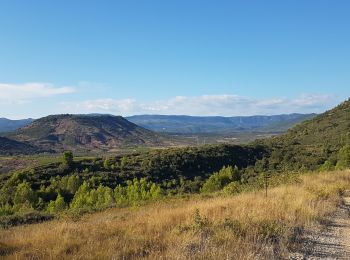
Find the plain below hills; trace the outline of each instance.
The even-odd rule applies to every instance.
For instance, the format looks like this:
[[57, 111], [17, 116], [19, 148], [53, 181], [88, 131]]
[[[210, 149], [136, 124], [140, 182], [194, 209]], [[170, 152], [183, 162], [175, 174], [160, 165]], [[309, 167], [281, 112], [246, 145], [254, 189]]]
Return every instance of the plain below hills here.
[[232, 117], [210, 116], [205, 117], [199, 116], [171, 115], [139, 115], [128, 117], [126, 118], [130, 121], [145, 128], [158, 132], [183, 134], [206, 133], [228, 134], [234, 132], [238, 133], [245, 132], [254, 132], [269, 133], [273, 132], [278, 133], [284, 132], [293, 126], [307, 119], [313, 118], [317, 114], [281, 114], [283, 115], [261, 116], [240, 116]]

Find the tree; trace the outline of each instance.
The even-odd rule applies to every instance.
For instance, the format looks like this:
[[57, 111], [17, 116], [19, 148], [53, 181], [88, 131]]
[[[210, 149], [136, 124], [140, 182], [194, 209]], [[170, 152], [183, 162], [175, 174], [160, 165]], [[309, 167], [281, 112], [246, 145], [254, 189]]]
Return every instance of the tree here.
[[69, 167], [71, 167], [73, 164], [73, 153], [71, 151], [67, 151], [63, 153], [63, 163]]
[[121, 169], [123, 170], [126, 166], [128, 162], [128, 161], [127, 157], [123, 156], [121, 159], [120, 164]]
[[241, 179], [241, 174], [237, 166], [234, 166], [232, 174], [232, 177], [233, 181], [240, 181]]
[[81, 179], [76, 175], [72, 175], [68, 177], [66, 186], [65, 186], [68, 191], [72, 194], [75, 194], [76, 192], [79, 188], [82, 183]]
[[67, 207], [67, 205], [64, 199], [61, 195], [62, 194], [58, 194], [58, 195], [55, 201], [50, 201], [50, 202], [48, 206], [47, 211], [50, 213], [58, 213], [66, 209]]
[[75, 209], [82, 208], [89, 208], [90, 206], [88, 202], [89, 201], [90, 191], [91, 190], [87, 182], [84, 181], [75, 194], [71, 203], [70, 202], [70, 207]]
[[350, 145], [346, 145], [340, 149], [338, 153], [338, 160], [336, 165], [336, 169], [344, 169], [350, 167]]
[[233, 167], [229, 166], [230, 167], [224, 167], [218, 172], [216, 172], [210, 176], [207, 180], [203, 185], [201, 192], [206, 193], [218, 191], [220, 190], [228, 184], [233, 181], [233, 171], [234, 173]]
[[106, 158], [104, 161], [103, 165], [104, 169], [109, 170], [111, 169], [111, 163], [109, 159], [110, 158]]
[[329, 171], [334, 170], [334, 166], [330, 160], [326, 160], [321, 166], [319, 170], [322, 171]]
[[36, 202], [37, 204], [38, 197], [35, 191], [33, 191], [29, 183], [25, 181], [21, 183], [17, 186], [14, 196], [14, 198], [13, 200], [15, 205], [28, 204], [32, 206], [35, 206]]

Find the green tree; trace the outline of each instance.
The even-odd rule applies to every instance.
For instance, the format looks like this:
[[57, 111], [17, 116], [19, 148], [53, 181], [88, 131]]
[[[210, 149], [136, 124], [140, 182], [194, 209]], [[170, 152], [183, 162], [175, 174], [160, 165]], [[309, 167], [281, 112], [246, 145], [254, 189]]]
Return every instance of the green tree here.
[[67, 151], [63, 153], [63, 163], [69, 167], [71, 167], [73, 164], [73, 153], [71, 151]]
[[336, 169], [344, 169], [350, 167], [350, 145], [346, 145], [340, 149], [338, 153], [338, 158], [336, 166]]
[[64, 199], [61, 195], [62, 194], [58, 194], [56, 200], [52, 201], [49, 202], [47, 210], [50, 213], [55, 214], [65, 210], [67, 207], [67, 205]]
[[38, 197], [35, 191], [33, 191], [29, 183], [25, 181], [24, 182], [19, 184], [16, 189], [13, 200], [15, 205], [28, 204], [34, 207], [38, 200]]
[[232, 180], [235, 181], [240, 181], [241, 179], [241, 174], [237, 166], [235, 166], [233, 167], [232, 176]]
[[106, 158], [103, 163], [103, 165], [104, 169], [109, 170], [111, 169], [111, 163], [109, 158]]
[[126, 168], [125, 167], [127, 166], [128, 161], [127, 157], [123, 156], [121, 159], [120, 164], [120, 166], [122, 170]]
[[24, 181], [25, 181], [26, 175], [22, 172], [16, 172], [18, 173], [14, 173], [5, 183], [1, 188], [0, 191], [0, 204], [3, 205], [8, 204], [12, 204], [12, 206], [14, 202], [13, 201], [16, 190], [18, 185]]
[[89, 187], [88, 183], [84, 181], [75, 194], [71, 203], [70, 202], [70, 207], [74, 209], [85, 208], [90, 208], [89, 199], [91, 202], [90, 193], [91, 188]]
[[321, 166], [319, 170], [322, 171], [329, 171], [334, 170], [334, 166], [330, 160], [326, 160]]
[[218, 172], [216, 172], [209, 177], [203, 185], [201, 192], [206, 193], [214, 192], [220, 190], [228, 184], [233, 181], [233, 171], [234, 173], [233, 167], [229, 166], [230, 167], [224, 167]]

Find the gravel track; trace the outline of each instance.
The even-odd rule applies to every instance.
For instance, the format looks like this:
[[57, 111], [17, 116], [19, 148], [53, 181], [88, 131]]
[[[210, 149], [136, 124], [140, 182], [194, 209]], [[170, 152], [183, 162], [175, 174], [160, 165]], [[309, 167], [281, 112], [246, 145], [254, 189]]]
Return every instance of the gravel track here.
[[310, 260], [323, 259], [331, 260], [336, 259], [346, 259], [350, 260], [350, 191], [347, 191], [344, 195], [342, 204], [335, 213], [326, 220], [322, 229], [305, 235], [301, 244], [302, 248], [300, 252], [291, 254], [289, 259], [298, 260], [306, 259]]

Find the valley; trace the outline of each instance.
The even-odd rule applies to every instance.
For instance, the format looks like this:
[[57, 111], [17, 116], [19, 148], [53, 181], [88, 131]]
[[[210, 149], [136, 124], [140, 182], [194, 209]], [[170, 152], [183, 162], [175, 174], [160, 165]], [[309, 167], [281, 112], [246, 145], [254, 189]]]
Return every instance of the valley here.
[[[322, 227], [322, 221], [339, 206], [342, 194], [349, 189], [350, 145], [348, 137], [349, 129], [350, 100], [347, 100], [331, 110], [300, 123], [283, 133], [276, 134], [260, 133], [250, 140], [251, 133], [225, 134], [212, 133], [184, 134], [157, 133], [138, 126], [120, 117], [100, 115], [65, 115], [51, 116], [37, 120], [29, 125], [9, 133], [2, 139], [18, 150], [18, 155], [1, 156], [0, 196], [0, 252], [6, 258], [30, 256], [45, 259], [49, 252], [55, 252], [53, 258], [74, 258], [80, 255], [87, 259], [104, 258], [174, 258], [175, 251], [180, 252], [181, 260], [189, 257], [208, 258], [212, 255], [244, 259], [262, 259], [283, 258], [302, 252], [301, 238], [313, 230]], [[54, 230], [68, 239], [63, 244], [44, 232], [49, 229]], [[84, 245], [97, 242], [98, 236], [104, 237], [103, 244], [96, 244], [97, 251], [91, 252]], [[28, 232], [39, 240], [16, 240], [22, 232]], [[39, 247], [41, 238], [47, 240], [48, 252]], [[40, 257], [28, 247], [28, 243], [33, 243], [31, 247], [42, 252]], [[109, 251], [104, 247], [113, 242], [117, 243]], [[75, 240], [68, 234], [80, 234]], [[21, 144], [28, 153], [21, 154]], [[245, 139], [244, 143], [236, 142], [236, 138]], [[91, 230], [82, 230], [83, 226], [91, 226]], [[180, 248], [169, 247], [176, 242]], [[94, 229], [93, 225], [98, 225], [99, 232]], [[186, 137], [192, 141], [185, 142]]]
[[274, 260], [350, 260], [350, 1], [295, 0], [291, 1], [203, 1], [199, 0], [183, 1], [104, 1], [62, 0], [58, 1], [8, 0], [0, 3], [0, 260]]

